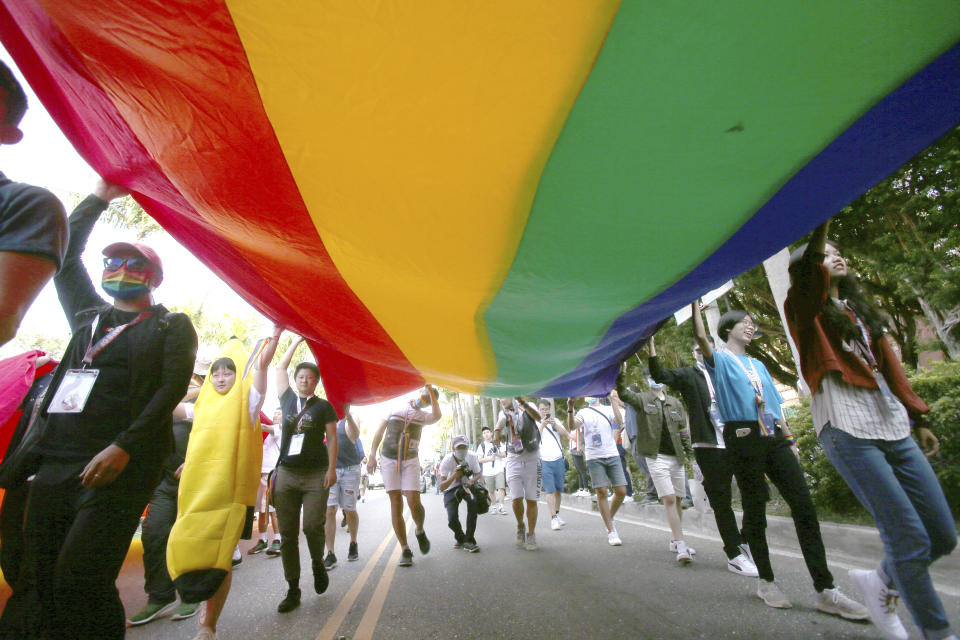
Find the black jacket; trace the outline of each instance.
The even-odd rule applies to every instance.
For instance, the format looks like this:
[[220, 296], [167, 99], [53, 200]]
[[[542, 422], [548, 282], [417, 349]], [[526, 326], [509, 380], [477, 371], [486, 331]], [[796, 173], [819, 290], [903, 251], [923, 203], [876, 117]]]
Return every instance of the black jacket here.
[[657, 356], [649, 358], [649, 368], [651, 377], [658, 383], [666, 384], [680, 393], [686, 405], [690, 423], [691, 440], [694, 444], [701, 443], [717, 444], [716, 432], [710, 417], [710, 397], [704, 372], [694, 366], [689, 366], [676, 369], [666, 369], [660, 362]]
[[[173, 449], [172, 411], [185, 395], [192, 374], [198, 342], [196, 333], [187, 315], [180, 313], [172, 313], [160, 304], [149, 307], [153, 315], [126, 330], [129, 368], [123, 393], [128, 400], [125, 405], [115, 407], [117, 422], [121, 427], [114, 433], [104, 435], [102, 442], [92, 442], [73, 430], [82, 429], [83, 414], [71, 414], [70, 419], [50, 422], [39, 445], [41, 453], [49, 457], [78, 460], [88, 459], [110, 444], [116, 444], [131, 456], [130, 466], [157, 470]], [[54, 280], [59, 298], [73, 333], [50, 388], [57, 389], [66, 369], [79, 367], [91, 336], [92, 325], [97, 315], [113, 308], [111, 304], [96, 294], [92, 280], [80, 260], [89, 235], [107, 203], [90, 195], [70, 215], [70, 240], [63, 266]], [[47, 405], [54, 394], [47, 393]]]

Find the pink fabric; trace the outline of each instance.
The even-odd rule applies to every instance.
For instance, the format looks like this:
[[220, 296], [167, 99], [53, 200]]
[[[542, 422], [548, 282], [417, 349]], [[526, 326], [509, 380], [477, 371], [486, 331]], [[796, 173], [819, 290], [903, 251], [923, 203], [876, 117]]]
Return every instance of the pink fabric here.
[[0, 424], [4, 424], [17, 409], [29, 390], [34, 380], [35, 363], [39, 356], [44, 355], [43, 351], [33, 350], [28, 352], [0, 361]]

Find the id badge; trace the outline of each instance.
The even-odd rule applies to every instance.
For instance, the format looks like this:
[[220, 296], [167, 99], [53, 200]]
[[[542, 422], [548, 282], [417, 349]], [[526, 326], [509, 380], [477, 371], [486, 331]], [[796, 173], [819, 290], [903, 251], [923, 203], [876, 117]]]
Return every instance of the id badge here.
[[418, 452], [419, 440], [415, 439], [410, 439], [408, 442], [407, 449], [408, 453], [415, 456]]
[[302, 450], [305, 435], [301, 433], [302, 434], [294, 434], [291, 439], [288, 451], [288, 456], [296, 456], [300, 454]]
[[591, 436], [591, 443], [593, 447], [602, 447], [602, 437], [600, 433], [593, 433]]
[[75, 414], [83, 411], [99, 373], [97, 369], [69, 369], [65, 374], [53, 397], [48, 409], [49, 413]]
[[512, 445], [515, 452], [518, 453], [523, 452], [524, 449], [522, 441], [520, 437], [515, 437], [512, 441]]
[[761, 419], [765, 427], [772, 432], [776, 426], [776, 419], [774, 415], [765, 411], [761, 416]]

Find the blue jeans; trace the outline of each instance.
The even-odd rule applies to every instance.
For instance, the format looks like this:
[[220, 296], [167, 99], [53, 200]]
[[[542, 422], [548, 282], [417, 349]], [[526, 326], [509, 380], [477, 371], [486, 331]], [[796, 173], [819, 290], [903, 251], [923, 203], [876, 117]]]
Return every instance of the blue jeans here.
[[897, 441], [888, 441], [857, 438], [832, 427], [828, 423], [821, 432], [819, 438], [826, 456], [844, 479], [858, 499], [874, 518], [886, 552], [881, 568], [893, 582], [917, 624], [925, 632], [949, 629], [949, 621], [928, 572], [929, 565], [942, 556], [950, 553], [957, 544], [956, 526], [944, 494], [933, 469], [915, 441], [910, 437]]

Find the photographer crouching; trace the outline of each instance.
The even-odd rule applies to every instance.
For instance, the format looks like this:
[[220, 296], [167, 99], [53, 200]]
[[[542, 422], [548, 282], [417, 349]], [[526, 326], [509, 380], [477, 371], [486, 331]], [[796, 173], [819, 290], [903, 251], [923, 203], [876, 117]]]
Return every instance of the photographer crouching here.
[[[480, 505], [484, 500], [489, 507], [488, 496], [478, 494], [486, 492], [478, 481], [481, 477], [481, 468], [476, 455], [470, 451], [465, 436], [457, 435], [452, 438], [453, 451], [445, 456], [439, 467], [439, 487], [444, 493], [444, 502], [448, 516], [448, 526], [454, 533], [456, 541], [454, 548], [474, 552], [480, 551], [474, 536], [478, 514], [483, 510]], [[466, 534], [462, 528], [459, 518], [459, 507], [461, 500], [467, 503], [467, 511]]]

